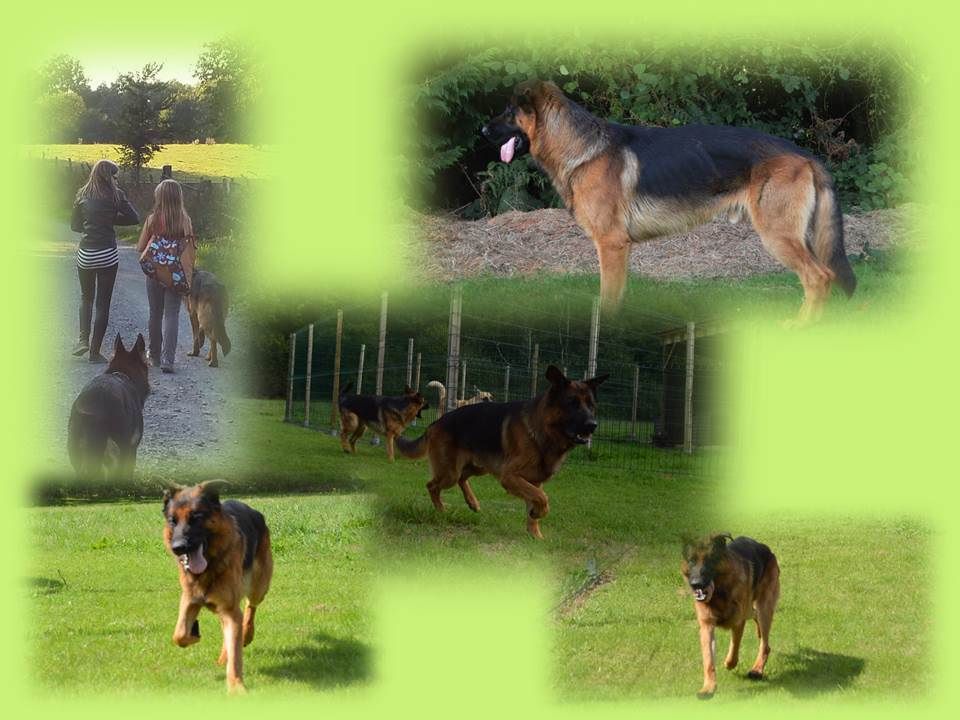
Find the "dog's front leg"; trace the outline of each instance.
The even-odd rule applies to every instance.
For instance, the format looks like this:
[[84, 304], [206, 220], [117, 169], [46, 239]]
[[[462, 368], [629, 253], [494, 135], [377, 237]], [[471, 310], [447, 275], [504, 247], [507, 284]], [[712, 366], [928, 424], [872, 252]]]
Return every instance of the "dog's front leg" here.
[[201, 640], [198, 631], [195, 635], [193, 631], [202, 604], [193, 600], [192, 596], [185, 591], [181, 595], [178, 617], [173, 636], [173, 642], [180, 647], [187, 647]]
[[715, 647], [714, 626], [700, 622], [700, 641], [702, 657], [704, 677], [703, 685], [701, 689], [698, 693], [698, 698], [703, 699], [708, 699], [713, 696], [716, 688], [716, 674], [714, 661]]
[[503, 477], [501, 483], [508, 492], [524, 500], [527, 506], [527, 532], [536, 539], [542, 540], [543, 536], [540, 529], [539, 520], [547, 515], [549, 511], [549, 502], [547, 496], [540, 487], [529, 482], [521, 476], [508, 474]]
[[238, 607], [222, 611], [220, 617], [223, 630], [223, 644], [226, 651], [226, 680], [228, 692], [233, 693], [242, 693], [246, 691], [243, 681], [242, 672], [242, 613]]

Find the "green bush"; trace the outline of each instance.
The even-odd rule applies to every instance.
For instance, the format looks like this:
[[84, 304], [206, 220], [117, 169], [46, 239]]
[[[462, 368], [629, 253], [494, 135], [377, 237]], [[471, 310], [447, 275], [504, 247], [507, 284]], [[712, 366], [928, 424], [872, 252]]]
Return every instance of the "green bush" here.
[[673, 126], [690, 123], [727, 124], [759, 129], [788, 139], [820, 155], [834, 173], [844, 206], [881, 207], [902, 201], [911, 161], [894, 132], [905, 124], [899, 107], [908, 77], [908, 63], [886, 46], [832, 49], [813, 46], [791, 47], [746, 41], [737, 46], [705, 48], [700, 44], [648, 45], [629, 50], [612, 50], [605, 47], [565, 46], [467, 49], [454, 55], [441, 51], [425, 59], [407, 89], [410, 116], [415, 123], [405, 155], [413, 203], [424, 209], [459, 209], [466, 217], [557, 204], [556, 195], [531, 163], [497, 164], [494, 150], [478, 135], [482, 123], [501, 111], [515, 83], [533, 77], [554, 80], [570, 97], [598, 115], [622, 123]]

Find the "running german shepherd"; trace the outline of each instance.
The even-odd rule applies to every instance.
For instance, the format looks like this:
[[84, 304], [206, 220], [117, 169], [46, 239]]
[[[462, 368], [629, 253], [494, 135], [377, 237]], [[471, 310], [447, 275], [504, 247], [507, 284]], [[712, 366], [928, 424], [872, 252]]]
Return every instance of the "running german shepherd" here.
[[518, 84], [505, 111], [482, 128], [482, 134], [499, 147], [503, 163], [528, 152], [549, 177], [566, 206], [596, 246], [600, 265], [602, 299], [606, 308], [618, 308], [624, 294], [631, 243], [685, 230], [725, 213], [732, 222], [748, 214], [768, 253], [799, 276], [805, 296], [796, 324], [817, 320], [834, 282], [850, 297], [857, 283], [845, 252], [841, 212], [831, 176], [817, 159], [786, 140], [744, 128], [694, 125], [671, 128], [628, 126], [602, 120], [567, 98], [554, 83], [532, 80]]
[[355, 453], [357, 440], [364, 434], [367, 425], [386, 438], [387, 454], [391, 462], [395, 460], [394, 442], [415, 418], [421, 418], [422, 409], [430, 408], [426, 399], [421, 393], [405, 386], [403, 396], [380, 396], [348, 395], [354, 384], [349, 381], [340, 392], [339, 399], [340, 421], [341, 426], [340, 439], [344, 452]]
[[609, 377], [604, 375], [583, 381], [570, 380], [552, 364], [545, 373], [551, 387], [544, 393], [530, 400], [504, 403], [484, 402], [463, 406], [447, 413], [430, 425], [422, 436], [414, 441], [398, 438], [400, 453], [409, 458], [429, 457], [432, 477], [427, 487], [435, 509], [442, 511], [441, 491], [458, 484], [470, 509], [479, 512], [479, 504], [469, 484], [469, 477], [491, 474], [496, 477], [507, 492], [524, 500], [527, 505], [527, 530], [535, 538], [542, 539], [539, 522], [549, 511], [548, 498], [541, 488], [560, 468], [566, 456], [574, 446], [587, 443], [598, 425], [595, 417], [597, 387]]
[[132, 478], [139, 444], [143, 435], [143, 407], [150, 390], [144, 338], [139, 334], [131, 350], [127, 351], [118, 332], [115, 342], [114, 354], [104, 373], [97, 376], [87, 383], [73, 403], [68, 424], [68, 453], [77, 477], [86, 480], [102, 479], [105, 467], [109, 469], [113, 479], [128, 480]]
[[703, 685], [697, 696], [704, 700], [712, 697], [716, 688], [716, 675], [714, 661], [715, 642], [714, 631], [716, 627], [730, 628], [731, 640], [724, 664], [729, 671], [738, 665], [740, 645], [746, 621], [752, 616], [756, 624], [760, 643], [757, 657], [747, 677], [761, 680], [770, 651], [769, 635], [780, 590], [780, 569], [776, 558], [768, 546], [743, 536], [734, 539], [727, 533], [685, 543], [681, 570], [693, 594], [699, 627], [704, 676]]
[[222, 348], [224, 357], [231, 351], [231, 343], [226, 331], [225, 325], [228, 309], [228, 295], [225, 286], [210, 272], [198, 270], [193, 273], [187, 303], [193, 334], [193, 350], [187, 355], [197, 357], [207, 338], [211, 341], [207, 357], [209, 367], [219, 367], [218, 345]]
[[[242, 649], [253, 640], [255, 612], [269, 589], [273, 568], [269, 530], [261, 513], [236, 500], [220, 501], [219, 489], [226, 481], [214, 480], [191, 487], [174, 486], [165, 491], [163, 498], [163, 512], [166, 522], [163, 534], [166, 546], [179, 563], [179, 578], [182, 591], [178, 617], [173, 636], [174, 643], [183, 648], [200, 641], [198, 613], [205, 606], [218, 615], [222, 626], [223, 642], [218, 664], [225, 665], [228, 692], [245, 692], [242, 674]], [[240, 605], [245, 596], [248, 602], [241, 614]]]

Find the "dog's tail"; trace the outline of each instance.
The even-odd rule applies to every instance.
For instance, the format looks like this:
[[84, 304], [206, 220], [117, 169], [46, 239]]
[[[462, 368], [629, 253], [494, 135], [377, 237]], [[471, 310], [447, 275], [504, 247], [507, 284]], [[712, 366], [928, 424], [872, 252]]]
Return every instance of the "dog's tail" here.
[[832, 178], [824, 167], [815, 161], [812, 165], [816, 195], [816, 205], [813, 218], [812, 239], [810, 248], [816, 257], [833, 271], [836, 282], [848, 297], [852, 296], [857, 285], [857, 281], [846, 254], [844, 241], [843, 218]]
[[103, 429], [105, 420], [92, 412], [74, 407], [68, 422], [68, 454], [72, 465], [78, 478], [91, 480], [102, 476], [108, 440], [107, 434]]
[[217, 333], [217, 339], [225, 356], [228, 355], [232, 347], [231, 342], [226, 330], [224, 318], [218, 318]]
[[403, 456], [412, 459], [422, 458], [426, 455], [428, 448], [428, 437], [430, 433], [429, 427], [426, 432], [418, 438], [414, 440], [409, 440], [403, 437], [397, 437], [396, 442], [397, 448]]
[[446, 409], [446, 402], [447, 392], [445, 386], [442, 382], [435, 380], [428, 382], [428, 387], [438, 388], [438, 401], [437, 408], [438, 416], [443, 414]]

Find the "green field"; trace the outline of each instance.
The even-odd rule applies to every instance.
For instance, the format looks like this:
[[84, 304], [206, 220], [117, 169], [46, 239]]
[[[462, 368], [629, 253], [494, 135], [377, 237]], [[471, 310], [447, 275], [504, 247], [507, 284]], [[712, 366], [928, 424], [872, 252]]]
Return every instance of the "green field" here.
[[[335, 437], [281, 422], [282, 401], [243, 400], [236, 405], [236, 416], [248, 430], [248, 458], [219, 473], [233, 482], [231, 492], [264, 511], [272, 528], [278, 565], [275, 583], [258, 618], [258, 635], [247, 656], [247, 684], [253, 688], [336, 687], [366, 682], [376, 642], [367, 629], [366, 593], [371, 579], [416, 563], [435, 569], [485, 568], [499, 572], [544, 572], [551, 578], [552, 613], [544, 619], [554, 635], [552, 677], [559, 697], [580, 700], [643, 697], [692, 697], [701, 682], [696, 622], [679, 573], [679, 537], [719, 530], [751, 535], [771, 545], [782, 566], [783, 593], [772, 636], [773, 651], [764, 683], [748, 682], [744, 670], [720, 671], [717, 701], [758, 696], [788, 699], [828, 693], [838, 697], [916, 694], [929, 680], [928, 530], [914, 522], [850, 518], [742, 517], [715, 507], [720, 481], [686, 473], [622, 471], [594, 463], [570, 463], [546, 486], [552, 511], [542, 523], [545, 541], [536, 543], [525, 534], [524, 507], [488, 476], [472, 481], [482, 511], [471, 513], [456, 489], [446, 492], [447, 512], [436, 513], [425, 489], [429, 471], [425, 460], [387, 462], [384, 449], [361, 440], [357, 455], [344, 455]], [[215, 619], [202, 615], [203, 643], [183, 651], [169, 643], [178, 592], [174, 564], [162, 549], [159, 499], [147, 503], [75, 504], [65, 489], [60, 506], [28, 509], [35, 551], [29, 588], [34, 614], [31, 633], [37, 675], [46, 686], [93, 690], [194, 688], [222, 692], [222, 670], [213, 663], [218, 650]], [[146, 497], [157, 498], [156, 479], [138, 478], [137, 485]], [[757, 646], [753, 633], [746, 633], [742, 658], [747, 667]], [[724, 652], [728, 635], [721, 631], [717, 654]]]
[[[240, 144], [218, 144], [214, 145], [170, 144], [154, 155], [147, 167], [158, 171], [166, 164], [172, 164], [174, 179], [193, 181], [205, 179], [219, 180], [225, 177], [235, 178], [262, 179], [270, 176], [270, 168], [274, 151], [271, 147]], [[101, 159], [117, 160], [116, 146], [107, 144], [24, 145], [25, 155], [31, 158], [67, 160], [92, 164]]]
[[[26, 589], [34, 613], [29, 632], [35, 676], [43, 686], [75, 692], [132, 691], [175, 689], [221, 694], [225, 691], [224, 669], [215, 664], [220, 647], [220, 629], [216, 616], [204, 610], [200, 616], [202, 642], [182, 650], [171, 642], [179, 595], [176, 564], [163, 547], [160, 502], [32, 508], [26, 512], [33, 550]], [[249, 502], [264, 513], [270, 526], [276, 567], [271, 589], [258, 612], [256, 639], [244, 652], [245, 681], [250, 691], [348, 688], [369, 681], [373, 652], [366, 595], [372, 574], [364, 539], [371, 523], [369, 497], [348, 494], [252, 498]]]

